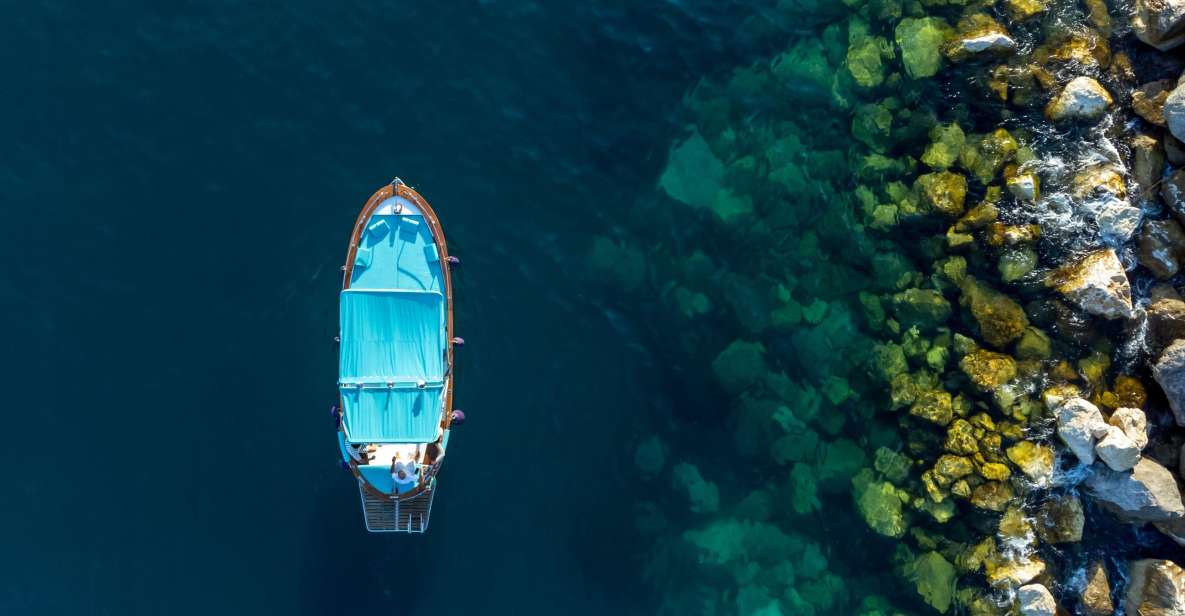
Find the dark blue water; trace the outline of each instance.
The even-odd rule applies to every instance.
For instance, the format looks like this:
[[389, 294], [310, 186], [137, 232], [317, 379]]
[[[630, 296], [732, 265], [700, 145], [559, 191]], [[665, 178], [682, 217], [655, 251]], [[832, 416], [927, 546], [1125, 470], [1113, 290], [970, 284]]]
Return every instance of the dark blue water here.
[[[6, 323], [6, 444], [1, 448], [0, 614], [471, 613], [646, 613], [655, 602], [638, 583], [639, 552], [629, 544], [630, 502], [639, 497], [627, 440], [637, 438], [637, 418], [664, 398], [661, 372], [611, 305], [571, 275], [592, 234], [609, 228], [638, 192], [651, 189], [681, 120], [672, 111], [700, 74], [739, 62], [748, 44], [734, 30], [753, 8], [699, 0], [646, 5], [628, 2], [250, 3], [7, 3], [0, 20], [0, 70], [6, 86], [0, 105], [1, 256], [0, 301]], [[457, 285], [457, 331], [469, 341], [459, 362], [457, 400], [471, 421], [454, 436], [428, 536], [395, 538], [364, 533], [355, 484], [338, 466], [328, 406], [334, 401], [336, 298], [347, 235], [365, 197], [398, 174], [432, 201], [463, 264]]]

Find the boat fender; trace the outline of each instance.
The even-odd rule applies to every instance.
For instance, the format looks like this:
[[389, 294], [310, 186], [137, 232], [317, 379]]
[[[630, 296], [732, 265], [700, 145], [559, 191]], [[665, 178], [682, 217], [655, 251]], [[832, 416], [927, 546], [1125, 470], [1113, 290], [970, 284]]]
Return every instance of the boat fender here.
[[459, 266], [461, 262], [458, 256], [451, 255], [446, 257], [446, 262], [451, 266]]
[[334, 417], [338, 417], [339, 415], [339, 410], [337, 406], [338, 405], [331, 405], [330, 410], [330, 415]]
[[456, 346], [464, 346], [465, 342], [464, 338], [458, 336], [452, 338], [452, 344]]
[[348, 462], [343, 459], [344, 460], [339, 460], [339, 464], [341, 468], [345, 470], [349, 470], [350, 466]]
[[459, 409], [457, 409], [452, 411], [451, 416], [451, 424], [459, 426], [465, 423], [466, 417], [465, 412]]

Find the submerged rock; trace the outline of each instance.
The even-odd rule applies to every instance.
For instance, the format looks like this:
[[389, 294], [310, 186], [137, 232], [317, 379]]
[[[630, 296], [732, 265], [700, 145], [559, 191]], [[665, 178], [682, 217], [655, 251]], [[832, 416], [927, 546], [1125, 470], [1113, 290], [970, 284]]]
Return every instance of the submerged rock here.
[[1126, 616], [1179, 616], [1185, 613], [1185, 571], [1171, 561], [1154, 559], [1146, 559], [1133, 562], [1128, 569], [1128, 586], [1126, 594]]
[[920, 175], [916, 181], [916, 185], [924, 201], [932, 211], [954, 218], [958, 217], [963, 214], [967, 187], [966, 179], [962, 174], [946, 171]]
[[1068, 493], [1053, 497], [1043, 503], [1038, 512], [1036, 528], [1039, 535], [1044, 542], [1052, 544], [1078, 542], [1082, 540], [1085, 521], [1084, 511], [1081, 502], [1077, 496]]
[[712, 362], [712, 369], [721, 387], [728, 393], [737, 394], [743, 391], [755, 383], [768, 372], [768, 367], [765, 361], [765, 349], [761, 343], [736, 340], [723, 350]]
[[1125, 521], [1138, 522], [1154, 522], [1178, 519], [1185, 515], [1185, 509], [1174, 477], [1167, 469], [1149, 458], [1143, 457], [1130, 472], [1121, 472], [1101, 467], [1095, 467], [1094, 472], [1086, 481], [1087, 488], [1096, 501]]
[[1081, 259], [1056, 271], [1049, 279], [1049, 283], [1068, 299], [1076, 303], [1086, 312], [1109, 319], [1130, 317], [1132, 313], [1131, 290], [1125, 271], [1114, 250], [1107, 248], [1090, 253]]
[[1177, 425], [1185, 426], [1185, 339], [1178, 339], [1168, 346], [1162, 353], [1153, 368], [1153, 376], [1164, 392], [1168, 400]]
[[907, 568], [907, 573], [914, 582], [917, 591], [924, 601], [940, 613], [946, 613], [950, 608], [952, 603], [956, 571], [953, 565], [937, 552], [931, 551], [915, 559]]
[[1086, 583], [1081, 595], [1080, 605], [1084, 616], [1113, 616], [1115, 608], [1111, 599], [1111, 588], [1107, 576], [1106, 570], [1101, 561], [1093, 561], [1086, 569]]
[[1095, 405], [1082, 398], [1072, 398], [1062, 403], [1057, 409], [1056, 414], [1058, 435], [1081, 462], [1088, 465], [1095, 461], [1095, 439], [1106, 435], [1108, 427], [1099, 410]]
[[1131, 21], [1133, 31], [1140, 40], [1162, 51], [1170, 50], [1185, 41], [1185, 0], [1136, 0]]
[[1040, 584], [1030, 584], [1019, 588], [1017, 592], [1017, 598], [1020, 610], [1021, 616], [1055, 616], [1057, 609], [1057, 605], [1050, 591], [1044, 586]]
[[1101, 118], [1113, 102], [1112, 98], [1105, 88], [1094, 79], [1089, 77], [1077, 77], [1069, 82], [1064, 88], [1048, 105], [1045, 112], [1047, 117], [1055, 122], [1074, 121], [1093, 122]]
[[908, 494], [897, 488], [887, 481], [874, 481], [871, 472], [866, 469], [853, 479], [853, 497], [861, 514], [870, 528], [882, 535], [893, 538], [899, 538], [905, 535], [907, 527], [902, 507], [903, 500], [908, 500]]
[[926, 78], [935, 75], [942, 67], [943, 59], [941, 48], [954, 31], [945, 20], [939, 17], [930, 17], [914, 18], [903, 18], [895, 29], [896, 44], [900, 47], [902, 62], [909, 77], [916, 79]]
[[705, 480], [696, 466], [686, 463], [680, 463], [673, 468], [672, 479], [676, 488], [686, 492], [689, 502], [689, 508], [694, 513], [713, 513], [719, 510], [719, 492], [716, 484]]

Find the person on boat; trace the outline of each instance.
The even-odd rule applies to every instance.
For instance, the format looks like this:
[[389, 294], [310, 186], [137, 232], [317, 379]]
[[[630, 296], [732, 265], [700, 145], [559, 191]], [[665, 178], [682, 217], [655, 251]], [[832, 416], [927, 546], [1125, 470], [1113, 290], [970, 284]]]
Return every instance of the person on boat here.
[[396, 487], [399, 492], [405, 491], [414, 485], [418, 479], [418, 471], [414, 459], [410, 460], [405, 463], [400, 460], [401, 454], [396, 454], [392, 461], [391, 474]]
[[428, 444], [425, 449], [424, 458], [424, 465], [431, 467], [438, 463], [444, 457], [444, 452], [439, 439], [436, 441]]

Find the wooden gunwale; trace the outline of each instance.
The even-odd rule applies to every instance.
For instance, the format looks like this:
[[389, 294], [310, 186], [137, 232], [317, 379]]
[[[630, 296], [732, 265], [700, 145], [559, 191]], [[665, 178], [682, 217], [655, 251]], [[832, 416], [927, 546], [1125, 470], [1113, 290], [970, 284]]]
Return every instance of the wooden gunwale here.
[[[350, 240], [343, 272], [342, 290], [349, 289], [356, 253], [371, 216], [381, 203], [394, 195], [412, 201], [420, 210], [432, 234], [439, 256], [439, 260], [445, 283], [447, 355], [447, 386], [442, 414], [441, 427], [447, 430], [451, 424], [452, 414], [454, 374], [453, 337], [453, 295], [447, 245], [438, 217], [425, 199], [415, 190], [399, 181], [395, 181], [375, 191], [366, 202], [356, 220]], [[413, 499], [428, 490], [441, 465], [435, 463], [427, 469], [416, 488], [402, 494], [387, 494], [371, 486], [361, 475], [356, 460], [350, 458], [349, 463], [350, 470], [364, 489], [383, 498], [393, 498], [401, 502]], [[344, 404], [339, 392], [339, 412], [344, 412]], [[339, 431], [344, 432], [344, 423], [339, 425]]]

